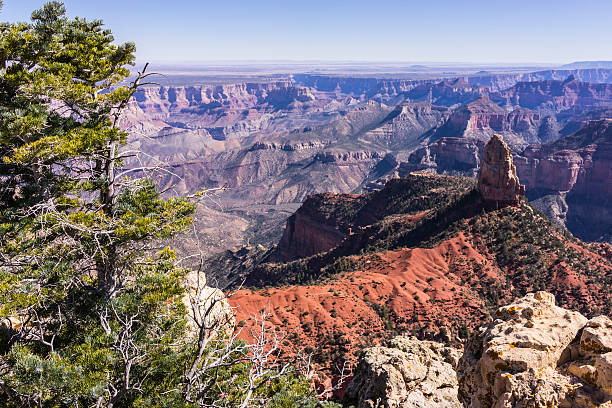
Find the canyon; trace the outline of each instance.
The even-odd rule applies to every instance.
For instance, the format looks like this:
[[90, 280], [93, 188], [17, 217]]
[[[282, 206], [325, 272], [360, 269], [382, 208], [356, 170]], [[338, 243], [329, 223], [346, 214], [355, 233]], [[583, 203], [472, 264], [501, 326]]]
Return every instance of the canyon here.
[[[320, 193], [357, 193], [382, 187], [389, 178], [423, 170], [446, 174], [476, 175], [485, 143], [495, 133], [501, 134], [516, 154], [573, 134], [594, 119], [605, 119], [609, 113], [605, 106], [612, 106], [610, 69], [576, 69], [507, 74], [475, 75], [456, 78], [396, 79], [296, 74], [254, 82], [203, 85], [146, 87], [135, 95], [120, 123], [131, 135], [127, 149], [143, 151], [128, 164], [135, 167], [155, 167], [159, 185], [170, 194], [192, 194], [205, 189], [207, 198], [196, 220], [199, 239], [207, 242], [205, 253], [209, 255], [244, 245], [273, 245], [280, 239], [284, 222], [310, 195]], [[538, 201], [538, 207], [582, 238], [590, 240], [608, 239], [609, 233], [603, 230], [592, 233], [578, 226], [589, 216], [589, 211], [575, 206], [576, 221], [563, 221], [565, 208], [580, 200], [575, 195], [565, 198], [567, 190], [557, 190], [550, 183], [551, 194], [542, 194], [542, 186], [525, 175], [526, 167], [521, 163], [518, 174], [526, 179], [527, 197]], [[214, 234], [214, 225], [228, 225], [224, 234]], [[605, 207], [596, 213], [605, 216]], [[546, 171], [541, 166], [530, 171]]]
[[[227, 287], [240, 288], [230, 299], [238, 321], [247, 328], [254, 324], [253, 315], [264, 307], [270, 314], [270, 324], [289, 334], [290, 344], [300, 344], [312, 352], [316, 367], [334, 381], [343, 363], [358, 364], [359, 351], [370, 346], [386, 344], [396, 334], [402, 333], [455, 346], [463, 345], [473, 331], [493, 317], [497, 306], [533, 291], [544, 290], [551, 292], [561, 307], [578, 311], [589, 317], [611, 312], [612, 247], [608, 244], [588, 244], [576, 239], [538, 212], [519, 195], [516, 201], [503, 199], [492, 206], [470, 178], [421, 174], [413, 174], [400, 179], [390, 180], [383, 189], [361, 195], [333, 194], [312, 195], [288, 222], [283, 237], [275, 249], [260, 252]], [[225, 275], [229, 260], [219, 269], [210, 268], [208, 276]], [[516, 186], [503, 182], [511, 193], [516, 194]], [[245, 254], [232, 258], [239, 263], [245, 260]]]
[[[318, 384], [335, 385], [335, 396], [363, 408], [385, 401], [386, 406], [487, 406], [508, 398], [499, 387], [521, 395], [535, 381], [524, 366], [546, 371], [546, 387], [538, 399], [573, 401], [570, 384], [580, 384], [580, 399], [596, 407], [607, 398], [608, 382], [594, 383], [587, 372], [607, 373], [598, 356], [578, 351], [568, 359], [560, 356], [557, 349], [586, 347], [575, 333], [587, 333], [601, 315], [611, 315], [612, 259], [611, 169], [612, 91], [610, 70], [596, 68], [436, 78], [375, 78], [297, 74], [258, 82], [145, 88], [131, 103], [122, 125], [130, 134], [128, 147], [145, 152], [128, 165], [156, 166], [158, 183], [168, 195], [204, 193], [192, 236], [177, 239], [179, 253], [201, 250], [207, 283], [231, 294], [227, 302], [245, 341], [260, 322], [254, 317], [265, 309], [269, 326], [286, 335], [280, 350], [285, 357], [304, 351], [311, 357]], [[552, 316], [574, 316], [568, 335], [545, 337], [556, 351], [541, 354], [543, 365], [526, 358], [541, 346], [502, 340], [499, 331], [516, 330], [517, 318], [535, 326], [529, 337], [549, 327], [516, 311], [525, 309]], [[497, 379], [485, 387], [489, 380], [477, 377], [484, 370]], [[337, 383], [345, 377], [341, 367], [350, 368], [348, 383]], [[486, 360], [493, 347], [499, 356]], [[557, 379], [564, 388], [548, 386]]]

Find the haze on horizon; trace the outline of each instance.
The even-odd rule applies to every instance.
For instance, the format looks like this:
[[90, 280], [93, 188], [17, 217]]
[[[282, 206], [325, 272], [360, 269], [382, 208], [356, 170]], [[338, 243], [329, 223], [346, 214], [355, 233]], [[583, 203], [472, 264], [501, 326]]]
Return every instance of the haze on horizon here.
[[[519, 0], [503, 3], [480, 0], [433, 0], [426, 2], [419, 0], [380, 0], [376, 2], [356, 0], [313, 0], [309, 2], [295, 2], [275, 0], [244, 0], [226, 1], [178, 0], [171, 2], [156, 0], [64, 0], [69, 15], [103, 19], [118, 41], [132, 41], [137, 44], [137, 60], [164, 62], [193, 61], [350, 61], [377, 62], [400, 61], [410, 62], [453, 63], [563, 64], [583, 60], [612, 60], [612, 48], [608, 41], [612, 34], [609, 18], [612, 13], [612, 3], [608, 0], [587, 0], [580, 2], [573, 0]], [[0, 16], [1, 21], [27, 21], [32, 11], [43, 4], [44, 0], [5, 0]]]

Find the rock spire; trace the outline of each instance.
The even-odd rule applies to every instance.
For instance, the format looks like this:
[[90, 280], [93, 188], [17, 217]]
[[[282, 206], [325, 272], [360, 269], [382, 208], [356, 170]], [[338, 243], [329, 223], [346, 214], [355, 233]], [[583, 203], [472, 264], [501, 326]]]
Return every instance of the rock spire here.
[[520, 197], [525, 194], [525, 186], [520, 184], [513, 161], [511, 150], [500, 135], [494, 134], [486, 145], [484, 149], [479, 175], [478, 188], [482, 197], [485, 202], [492, 203], [499, 205], [514, 205], [518, 204]]

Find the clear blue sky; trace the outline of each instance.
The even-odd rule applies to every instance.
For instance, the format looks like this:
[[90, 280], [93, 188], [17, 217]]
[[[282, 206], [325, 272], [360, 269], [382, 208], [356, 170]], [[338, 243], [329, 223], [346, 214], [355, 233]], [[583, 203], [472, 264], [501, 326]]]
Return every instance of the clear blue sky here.
[[[612, 60], [612, 0], [350, 0], [65, 0], [69, 15], [103, 19], [119, 41], [134, 41], [137, 46], [137, 58], [143, 61], [285, 60], [421, 61], [442, 62], [540, 62], [563, 63], [578, 60]], [[2, 21], [26, 20], [33, 10], [44, 3], [40, 0], [4, 0], [4, 8], [0, 14]]]

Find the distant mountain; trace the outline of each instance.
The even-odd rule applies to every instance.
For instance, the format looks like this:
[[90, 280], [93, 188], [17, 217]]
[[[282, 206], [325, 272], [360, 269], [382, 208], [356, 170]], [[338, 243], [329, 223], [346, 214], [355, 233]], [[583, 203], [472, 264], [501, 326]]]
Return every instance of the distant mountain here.
[[501, 73], [484, 75], [480, 74], [472, 75], [465, 78], [471, 84], [488, 87], [493, 92], [501, 91], [511, 87], [520, 82], [531, 82], [551, 80], [559, 81], [563, 81], [572, 76], [577, 80], [582, 82], [603, 83], [612, 83], [612, 69], [599, 68], [593, 68], [589, 69], [558, 69], [541, 71], [518, 73]]
[[425, 83], [417, 86], [404, 94], [409, 100], [415, 102], [427, 102], [435, 105], [448, 107], [461, 105], [474, 100], [490, 92], [488, 88], [468, 83], [463, 77], [451, 80], [445, 80], [438, 82]]
[[527, 82], [520, 82], [508, 89], [491, 94], [491, 99], [501, 106], [509, 108], [521, 107], [530, 109], [545, 115], [556, 115], [559, 120], [564, 120], [572, 116], [582, 114], [589, 111], [612, 106], [612, 83], [595, 83], [580, 81], [572, 75], [563, 80], [551, 80]]
[[612, 61], [579, 61], [564, 65], [561, 68], [572, 69], [612, 69]]

